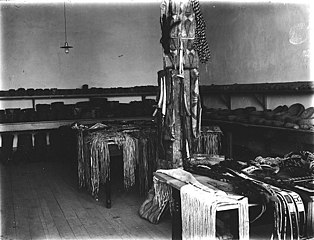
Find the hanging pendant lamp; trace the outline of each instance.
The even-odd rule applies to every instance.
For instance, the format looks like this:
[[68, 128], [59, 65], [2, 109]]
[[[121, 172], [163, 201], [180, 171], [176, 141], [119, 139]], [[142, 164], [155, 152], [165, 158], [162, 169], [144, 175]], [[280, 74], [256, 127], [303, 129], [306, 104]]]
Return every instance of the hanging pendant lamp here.
[[69, 49], [74, 47], [72, 46], [70, 46], [67, 41], [67, 35], [66, 20], [66, 10], [65, 1], [64, 4], [64, 15], [65, 31], [65, 41], [64, 46], [59, 47], [64, 49], [66, 54], [70, 53], [69, 52]]

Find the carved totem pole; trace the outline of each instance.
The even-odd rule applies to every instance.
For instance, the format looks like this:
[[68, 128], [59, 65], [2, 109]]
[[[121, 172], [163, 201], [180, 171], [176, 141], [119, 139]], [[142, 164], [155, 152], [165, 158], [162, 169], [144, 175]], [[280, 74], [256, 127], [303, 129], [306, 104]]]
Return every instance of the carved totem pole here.
[[[201, 105], [199, 91], [199, 62], [206, 62], [209, 57], [209, 49], [205, 37], [205, 24], [199, 10], [199, 3], [195, 0], [164, 0], [161, 4], [161, 15], [160, 20], [162, 35], [160, 42], [163, 48], [163, 70], [158, 72], [158, 84], [159, 88], [158, 101], [158, 107], [154, 115], [157, 115], [157, 119], [159, 140], [159, 160], [158, 167], [163, 169], [182, 167], [191, 154], [196, 140], [200, 133], [201, 121]], [[203, 41], [205, 38], [205, 45]]]

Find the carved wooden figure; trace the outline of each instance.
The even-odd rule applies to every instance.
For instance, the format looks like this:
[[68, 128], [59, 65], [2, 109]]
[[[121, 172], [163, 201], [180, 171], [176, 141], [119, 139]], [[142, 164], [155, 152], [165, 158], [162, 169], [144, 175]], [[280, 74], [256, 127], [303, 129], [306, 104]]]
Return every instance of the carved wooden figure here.
[[200, 129], [200, 120], [201, 110], [199, 98], [199, 76], [198, 72], [199, 62], [198, 56], [193, 44], [195, 36], [196, 23], [191, 1], [183, 0], [164, 0], [161, 5], [161, 15], [160, 19], [162, 35], [160, 41], [163, 48], [163, 61], [164, 69], [158, 72], [158, 83], [160, 91], [158, 98], [158, 113], [157, 117], [159, 136], [159, 168], [175, 168], [183, 166], [186, 160], [190, 156], [194, 139], [198, 136]]

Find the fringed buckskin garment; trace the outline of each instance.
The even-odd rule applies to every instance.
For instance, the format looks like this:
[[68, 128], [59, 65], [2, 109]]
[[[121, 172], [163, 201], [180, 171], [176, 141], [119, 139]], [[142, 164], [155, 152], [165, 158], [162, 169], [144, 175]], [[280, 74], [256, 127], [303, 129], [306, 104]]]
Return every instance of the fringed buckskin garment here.
[[[165, 174], [188, 184], [180, 188], [182, 220], [182, 239], [216, 239], [216, 215], [217, 207], [224, 205], [234, 204], [238, 205], [239, 213], [239, 239], [249, 239], [249, 224], [248, 203], [248, 199], [245, 197], [241, 197], [233, 195], [229, 195], [226, 193], [217, 189], [206, 186], [197, 181], [192, 174], [181, 169], [172, 169], [168, 170], [157, 170], [157, 172]], [[158, 201], [163, 203], [171, 199], [160, 199], [161, 197], [159, 193]], [[163, 195], [164, 198], [169, 197], [168, 193]]]

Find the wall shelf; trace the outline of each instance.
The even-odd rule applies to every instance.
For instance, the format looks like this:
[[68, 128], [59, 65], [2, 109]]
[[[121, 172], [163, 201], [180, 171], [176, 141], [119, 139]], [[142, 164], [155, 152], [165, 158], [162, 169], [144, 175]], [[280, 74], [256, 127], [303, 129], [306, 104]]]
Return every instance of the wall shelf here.
[[264, 130], [283, 131], [292, 133], [301, 134], [310, 134], [314, 136], [314, 130], [310, 130], [298, 129], [283, 127], [277, 127], [273, 126], [261, 125], [251, 124], [238, 122], [228, 121], [218, 120], [206, 119], [202, 119], [202, 122], [205, 126], [209, 124], [218, 124], [227, 126], [232, 127], [242, 127], [259, 129]]
[[210, 93], [229, 93], [243, 94], [247, 93], [272, 94], [289, 94], [294, 93], [292, 94], [301, 93], [314, 93], [314, 83], [311, 81], [299, 81], [297, 82], [291, 82], [269, 83], [243, 84], [216, 85], [202, 85], [201, 88], [202, 94], [206, 95]]
[[[202, 123], [203, 126], [210, 125], [218, 125], [222, 130], [224, 132], [226, 144], [226, 156], [229, 158], [233, 158], [233, 146], [241, 144], [240, 142], [234, 140], [235, 137], [241, 137], [249, 135], [254, 135], [256, 139], [258, 138], [262, 138], [264, 143], [265, 150], [269, 153], [271, 152], [272, 144], [272, 139], [281, 139], [282, 142], [293, 139], [294, 143], [299, 147], [302, 148], [302, 146], [310, 146], [314, 147], [314, 130], [295, 129], [291, 128], [270, 126], [264, 125], [260, 125], [245, 123], [230, 121], [209, 119], [203, 118]], [[249, 142], [251, 140], [246, 138], [245, 142]], [[296, 151], [296, 149], [291, 149], [291, 151]]]
[[[32, 93], [28, 93], [28, 90], [23, 91], [14, 91], [10, 90], [6, 91], [0, 91], [0, 100], [32, 100], [32, 107], [35, 108], [35, 100], [54, 99], [77, 99], [86, 98], [91, 99], [95, 98], [118, 97], [132, 97], [139, 96], [143, 100], [148, 96], [156, 96], [158, 88], [157, 86], [143, 86], [145, 87], [123, 88], [104, 88], [78, 89], [51, 89], [39, 91], [32, 91]], [[48, 91], [51, 94], [47, 94]]]
[[201, 97], [212, 95], [216, 95], [228, 109], [231, 109], [232, 103], [232, 97], [239, 95], [248, 95], [254, 97], [259, 105], [265, 110], [268, 109], [268, 102], [267, 100], [268, 96], [281, 95], [314, 94], [314, 83], [310, 81], [302, 81], [298, 82], [293, 82], [271, 83], [247, 84], [216, 85], [204, 85], [200, 87], [200, 91]]
[[[144, 99], [148, 96], [156, 96], [158, 92], [158, 86], [135, 86], [137, 87], [124, 88], [120, 87], [116, 88], [100, 88], [78, 89], [46, 89], [42, 90], [34, 89], [21, 91], [17, 90], [0, 91], [0, 100], [32, 100], [33, 108], [35, 108], [35, 100], [52, 99], [75, 99], [86, 98], [91, 99], [95, 98], [118, 97], [123, 97], [138, 96]], [[248, 94], [256, 98], [257, 102], [265, 109], [267, 109], [267, 95], [300, 94], [314, 94], [314, 83], [309, 81], [304, 81], [302, 82], [271, 83], [249, 84], [213, 85], [204, 85], [200, 86], [200, 93], [202, 97], [210, 95], [219, 95], [223, 103], [230, 109], [231, 107], [232, 96], [243, 94]], [[68, 120], [46, 121], [31, 122], [9, 123], [0, 123], [0, 132], [21, 131], [33, 130], [52, 129], [63, 125], [67, 125], [74, 122], [89, 123], [107, 120], [111, 120], [138, 119], [138, 117], [131, 118], [121, 117], [116, 118], [92, 119], [76, 119]], [[300, 132], [309, 133], [305, 130], [298, 130], [286, 128], [282, 128], [284, 131]], [[277, 128], [268, 126], [261, 126], [255, 125], [254, 128], [264, 128], [278, 130], [281, 128]], [[232, 124], [235, 126], [246, 126], [246, 125], [241, 123], [230, 122], [227, 124]], [[253, 127], [253, 125], [248, 125], [246, 127]]]
[[82, 119], [65, 120], [49, 121], [42, 121], [30, 122], [8, 123], [4, 123], [0, 124], [0, 133], [7, 132], [33, 131], [42, 130], [47, 130], [56, 129], [62, 126], [68, 126], [74, 123], [75, 122], [77, 122], [84, 125], [97, 123], [104, 122], [125, 121], [148, 121], [152, 120], [152, 117], [110, 117], [112, 118]]

